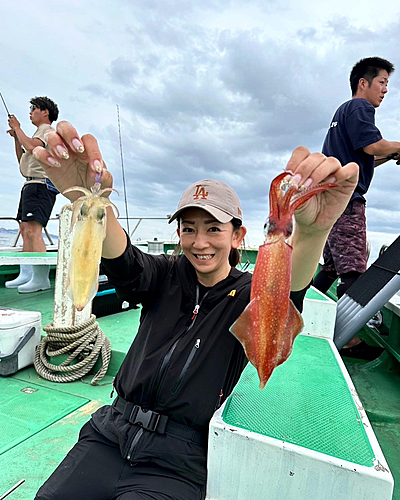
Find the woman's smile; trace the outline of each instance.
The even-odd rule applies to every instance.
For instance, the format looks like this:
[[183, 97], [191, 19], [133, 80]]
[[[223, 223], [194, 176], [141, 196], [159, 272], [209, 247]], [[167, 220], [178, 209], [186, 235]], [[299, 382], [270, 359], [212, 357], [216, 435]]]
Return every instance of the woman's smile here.
[[235, 231], [232, 222], [222, 223], [217, 220], [205, 210], [200, 208], [189, 208], [183, 211], [180, 219], [178, 232], [182, 249], [185, 255], [195, 269], [199, 282], [207, 286], [212, 286], [227, 277], [231, 269], [229, 261], [229, 256], [232, 248], [238, 248], [244, 236], [243, 231]]

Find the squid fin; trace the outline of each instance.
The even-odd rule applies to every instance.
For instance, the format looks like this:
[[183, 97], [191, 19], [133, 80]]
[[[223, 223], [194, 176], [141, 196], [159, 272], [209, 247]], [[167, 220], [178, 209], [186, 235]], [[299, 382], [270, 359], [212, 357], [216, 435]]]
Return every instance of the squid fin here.
[[289, 300], [289, 304], [286, 323], [284, 330], [280, 338], [278, 348], [274, 347], [269, 350], [270, 355], [265, 357], [265, 362], [261, 365], [257, 364], [254, 342], [254, 336], [253, 329], [255, 328], [254, 324], [257, 312], [251, 312], [257, 305], [257, 300], [255, 297], [248, 305], [230, 329], [231, 333], [242, 343], [247, 357], [249, 361], [257, 370], [260, 383], [258, 387], [262, 390], [265, 386], [272, 373], [275, 368], [287, 360], [292, 350], [293, 342], [304, 326], [302, 318], [291, 300]]
[[256, 366], [260, 382], [259, 388], [262, 390], [265, 386], [275, 368], [285, 362], [289, 357], [292, 351], [294, 340], [301, 331], [304, 325], [302, 317], [290, 299], [289, 300], [289, 304], [286, 322], [284, 330], [278, 342], [279, 343], [278, 348], [271, 357], [267, 357], [264, 366]]
[[251, 312], [256, 307], [258, 300], [257, 298], [253, 298], [236, 321], [233, 324], [230, 328], [230, 332], [241, 342], [245, 351], [246, 356], [252, 365], [256, 366], [256, 361], [254, 349], [254, 341], [253, 343], [254, 336], [253, 331], [254, 319], [254, 313]]
[[296, 308], [291, 300], [289, 300], [289, 304], [286, 323], [284, 333], [282, 337], [281, 347], [279, 350], [276, 366], [281, 364], [286, 361], [291, 353], [294, 341], [298, 334], [300, 333], [304, 326], [304, 323], [301, 315]]
[[85, 304], [81, 304], [79, 308], [79, 305], [77, 308], [79, 311], [84, 309], [89, 302], [93, 300], [96, 295], [98, 289], [99, 269], [98, 269], [95, 280], [93, 280], [90, 286], [90, 289], [88, 299]]

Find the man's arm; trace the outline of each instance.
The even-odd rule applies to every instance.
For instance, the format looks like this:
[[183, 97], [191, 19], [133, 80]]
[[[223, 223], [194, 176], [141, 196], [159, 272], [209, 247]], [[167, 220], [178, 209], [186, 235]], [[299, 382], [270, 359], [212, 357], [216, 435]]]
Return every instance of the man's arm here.
[[[368, 154], [374, 156], [386, 156], [391, 154], [400, 152], [400, 142], [396, 141], [389, 141], [382, 139], [374, 143], [364, 147], [363, 150]], [[375, 166], [379, 166], [376, 163]], [[385, 163], [382, 162], [378, 164]]]
[[7, 131], [8, 134], [14, 138], [15, 148], [16, 155], [18, 160], [18, 163], [20, 163], [21, 158], [24, 152], [24, 151], [20, 143], [14, 130], [11, 129]]
[[[44, 146], [44, 143], [40, 139], [36, 138], [29, 138], [22, 130], [19, 122], [13, 114], [8, 121], [9, 125], [14, 132], [20, 144], [24, 149], [30, 153], [32, 153], [33, 149], [38, 146]], [[17, 156], [18, 158], [18, 153]]]

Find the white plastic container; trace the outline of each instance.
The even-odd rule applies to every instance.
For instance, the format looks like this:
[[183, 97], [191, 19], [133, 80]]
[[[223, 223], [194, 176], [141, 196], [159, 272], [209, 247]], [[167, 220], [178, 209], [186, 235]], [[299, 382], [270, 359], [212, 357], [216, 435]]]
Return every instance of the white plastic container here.
[[41, 335], [41, 313], [33, 311], [26, 311], [14, 309], [0, 308], [0, 375], [3, 376], [9, 375], [29, 365], [33, 364], [35, 349], [40, 341]]

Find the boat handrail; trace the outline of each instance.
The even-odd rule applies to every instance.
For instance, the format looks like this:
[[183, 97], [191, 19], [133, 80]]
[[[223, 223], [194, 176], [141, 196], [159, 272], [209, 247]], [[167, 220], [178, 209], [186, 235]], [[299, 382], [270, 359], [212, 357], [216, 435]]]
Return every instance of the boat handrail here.
[[[14, 217], [12, 217], [0, 216], [0, 221], [10, 220], [14, 220], [18, 225], [18, 232], [15, 239], [13, 244], [11, 245], [12, 247], [16, 247], [20, 236], [21, 235], [20, 226], [20, 221]], [[48, 232], [46, 227], [43, 228], [50, 245], [54, 245], [54, 243], [49, 233]], [[48, 219], [50, 220], [56, 220], [59, 218], [57, 217], [53, 218]]]
[[[167, 215], [168, 216], [160, 217], [123, 217], [121, 216], [117, 218], [120, 220], [136, 220], [138, 221], [136, 225], [132, 231], [129, 236], [131, 238], [143, 220], [169, 220], [171, 216]], [[14, 217], [0, 216], [0, 221], [4, 221], [9, 220], [15, 221], [19, 227], [20, 222]], [[43, 228], [50, 245], [55, 245], [46, 227]], [[12, 243], [11, 247], [16, 247], [21, 233], [19, 229], [13, 244]], [[49, 221], [54, 221], [59, 220], [59, 214], [56, 214], [56, 216], [50, 218]]]

